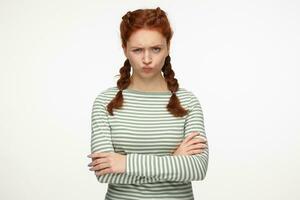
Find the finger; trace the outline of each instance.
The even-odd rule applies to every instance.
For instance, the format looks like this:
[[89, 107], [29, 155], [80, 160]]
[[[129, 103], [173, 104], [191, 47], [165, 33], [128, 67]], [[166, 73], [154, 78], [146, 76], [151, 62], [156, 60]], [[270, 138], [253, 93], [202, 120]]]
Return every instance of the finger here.
[[188, 154], [195, 155], [193, 154], [198, 154], [203, 152], [203, 150], [199, 149], [201, 150], [194, 150], [188, 151]]
[[99, 164], [89, 169], [91, 171], [96, 171], [105, 169], [111, 167], [109, 163], [103, 163]]
[[205, 143], [203, 144], [207, 143], [206, 139], [202, 137], [197, 137], [199, 138], [194, 138], [187, 142], [186, 144], [187, 146], [199, 143]]
[[186, 143], [186, 147], [187, 146], [195, 144], [201, 143], [202, 139], [201, 141], [199, 138], [194, 138], [192, 139]]
[[204, 149], [208, 147], [207, 146], [206, 144], [198, 143], [199, 144], [192, 145], [188, 147], [187, 146], [187, 151], [194, 150]]
[[105, 169], [106, 168], [111, 167], [110, 163], [103, 163], [96, 165], [94, 168], [97, 170]]
[[97, 171], [95, 171], [95, 174], [98, 175], [102, 175], [110, 173], [112, 173], [112, 169], [110, 168], [108, 168], [103, 170]]
[[206, 143], [207, 141], [206, 136], [202, 135], [198, 135], [193, 138], [195, 139], [197, 139], [201, 140], [202, 143]]
[[183, 141], [183, 143], [185, 143], [192, 139], [194, 137], [200, 134], [201, 133], [195, 132], [193, 132], [189, 134]]
[[106, 158], [97, 158], [99, 159], [94, 158], [94, 161], [88, 164], [88, 166], [92, 166], [102, 163], [108, 162], [108, 159]]
[[109, 154], [109, 152], [95, 152], [97, 153], [93, 153], [89, 155], [88, 156], [88, 157], [93, 158], [107, 157]]
[[206, 137], [202, 135], [200, 138], [202, 141], [202, 142], [206, 143], [207, 141]]
[[90, 168], [89, 170], [91, 171], [95, 171], [103, 169], [110, 167], [109, 163], [100, 163], [102, 164], [95, 165], [95, 166]]

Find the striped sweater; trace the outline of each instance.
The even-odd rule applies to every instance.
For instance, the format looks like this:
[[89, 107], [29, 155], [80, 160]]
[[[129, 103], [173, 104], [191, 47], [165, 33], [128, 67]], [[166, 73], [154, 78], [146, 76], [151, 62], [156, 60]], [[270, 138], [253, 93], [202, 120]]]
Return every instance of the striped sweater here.
[[100, 92], [94, 101], [92, 109], [91, 136], [91, 152], [115, 152], [126, 156], [126, 166], [125, 173], [113, 173], [96, 176], [99, 183], [109, 183], [105, 197], [108, 200], [131, 200], [154, 199], [172, 199], [189, 200], [194, 199], [191, 181], [199, 181], [204, 179], [207, 171], [209, 154], [209, 148], [206, 148], [204, 152], [200, 154], [188, 155], [179, 155], [173, 156], [172, 153], [187, 135], [194, 131], [198, 132], [207, 139], [205, 132], [202, 110], [198, 99], [193, 93], [183, 88], [179, 88], [176, 94], [184, 108], [189, 110], [188, 114], [182, 117], [175, 117], [167, 111], [166, 107], [171, 95], [171, 91], [163, 92], [147, 92], [130, 89], [123, 90], [123, 105], [121, 109], [114, 109], [114, 115], [110, 116], [105, 106], [113, 99], [118, 91], [118, 87], [111, 87]]

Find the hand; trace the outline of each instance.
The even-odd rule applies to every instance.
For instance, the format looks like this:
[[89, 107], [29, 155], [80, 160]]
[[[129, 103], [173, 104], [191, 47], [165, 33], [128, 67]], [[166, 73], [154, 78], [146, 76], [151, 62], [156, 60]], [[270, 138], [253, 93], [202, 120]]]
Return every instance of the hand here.
[[199, 138], [192, 138], [198, 135], [200, 134], [198, 132], [194, 132], [187, 136], [173, 153], [173, 155], [191, 155], [201, 153], [203, 152], [206, 147], [207, 149], [207, 143], [206, 139], [202, 136]]
[[88, 157], [92, 158], [93, 161], [87, 165], [90, 167], [93, 167], [88, 170], [92, 171], [96, 170], [95, 171], [96, 176], [111, 173], [125, 173], [126, 161], [126, 155], [122, 155], [114, 152], [98, 152], [88, 155]]

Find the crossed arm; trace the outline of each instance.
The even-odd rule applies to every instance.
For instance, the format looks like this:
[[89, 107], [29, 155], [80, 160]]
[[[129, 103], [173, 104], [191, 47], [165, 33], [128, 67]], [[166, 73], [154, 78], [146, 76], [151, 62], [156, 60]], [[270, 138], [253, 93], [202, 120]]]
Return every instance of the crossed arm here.
[[[104, 183], [131, 184], [159, 182], [173, 181], [184, 182], [204, 180], [206, 174], [208, 165], [209, 151], [207, 147], [202, 153], [191, 155], [179, 155], [173, 156], [171, 155], [161, 156], [145, 154], [140, 154], [134, 153], [126, 155], [126, 169], [125, 173], [110, 173], [96, 176], [99, 182]], [[91, 147], [91, 153], [100, 152], [115, 152], [112, 144], [110, 127], [108, 123], [107, 112], [101, 95], [99, 95], [94, 102], [92, 112], [92, 124]], [[206, 137], [205, 133], [202, 110], [198, 100], [193, 94], [190, 101], [191, 109], [186, 119], [184, 133], [186, 138], [191, 132], [199, 132], [202, 137]]]

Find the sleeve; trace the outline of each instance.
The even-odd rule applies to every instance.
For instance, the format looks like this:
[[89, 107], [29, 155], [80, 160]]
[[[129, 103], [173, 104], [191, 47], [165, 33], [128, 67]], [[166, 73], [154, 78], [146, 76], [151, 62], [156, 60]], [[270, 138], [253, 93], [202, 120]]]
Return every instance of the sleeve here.
[[[108, 121], [108, 113], [106, 107], [103, 103], [105, 98], [104, 95], [99, 94], [96, 98], [93, 103], [91, 120], [91, 153], [100, 152], [114, 152], [113, 144], [111, 137], [111, 130]], [[100, 176], [95, 175], [100, 183], [104, 183], [127, 184], [137, 184], [146, 183], [159, 182], [160, 180], [155, 177], [148, 177], [137, 175], [130, 175], [123, 173], [108, 173], [110, 174], [98, 175]]]
[[[171, 155], [161, 156], [145, 154], [127, 154], [126, 173], [130, 175], [143, 176], [147, 176], [153, 177], [167, 181], [179, 181], [183, 182], [196, 181], [202, 180], [205, 178], [208, 166], [209, 151], [207, 147], [203, 152], [199, 154], [189, 155], [181, 155], [173, 156]], [[190, 109], [187, 117], [186, 117], [184, 133], [186, 138], [191, 132], [200, 132], [200, 135], [206, 137], [202, 109], [198, 99], [192, 94], [190, 101]], [[201, 136], [195, 136], [197, 138]]]

